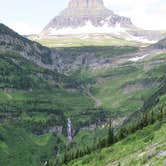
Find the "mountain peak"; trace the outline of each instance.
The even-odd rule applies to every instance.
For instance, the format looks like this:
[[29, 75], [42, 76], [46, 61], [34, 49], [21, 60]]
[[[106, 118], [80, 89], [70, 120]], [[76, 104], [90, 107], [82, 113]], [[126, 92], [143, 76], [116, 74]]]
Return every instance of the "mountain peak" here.
[[69, 8], [94, 8], [92, 9], [96, 8], [100, 8], [98, 9], [103, 8], [104, 8], [104, 5], [103, 0], [70, 0], [68, 7]]
[[126, 28], [132, 27], [133, 25], [130, 19], [126, 17], [120, 16], [116, 14], [112, 11], [108, 9], [104, 6], [104, 4], [103, 0], [70, 0], [67, 8], [66, 8], [57, 16], [52, 20], [49, 23], [44, 29], [41, 34], [43, 36], [65, 35], [77, 34], [88, 33], [111, 33], [116, 34], [122, 31]]

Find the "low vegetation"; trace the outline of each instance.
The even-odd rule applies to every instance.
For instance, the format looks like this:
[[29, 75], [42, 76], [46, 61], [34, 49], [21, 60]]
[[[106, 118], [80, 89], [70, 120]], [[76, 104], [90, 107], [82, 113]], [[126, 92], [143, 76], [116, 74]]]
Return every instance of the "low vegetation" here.
[[[160, 118], [160, 107], [165, 109], [165, 90], [163, 85], [165, 85], [165, 74], [166, 70], [164, 62], [153, 65], [148, 65], [140, 63], [128, 63], [116, 68], [109, 68], [102, 70], [92, 70], [85, 68], [73, 73], [69, 75], [60, 74], [55, 71], [44, 69], [25, 59], [17, 53], [0, 51], [0, 156], [0, 165], [18, 166], [27, 165], [38, 166], [43, 165], [47, 160], [49, 164], [56, 164], [53, 162], [58, 162], [71, 165], [96, 164], [92, 159], [99, 151], [103, 152], [106, 157], [100, 158], [99, 164], [108, 163], [107, 156], [103, 148], [111, 146], [112, 147], [117, 146], [126, 139], [132, 137], [131, 134], [139, 129], [145, 130], [146, 125], [155, 125], [154, 122], [159, 123], [164, 126], [163, 122], [158, 122]], [[57, 50], [67, 56], [68, 50], [73, 56], [77, 56], [77, 53], [98, 50], [95, 52], [98, 57], [104, 57], [123, 56], [124, 53], [129, 53], [138, 50], [134, 47], [105, 47], [108, 49], [93, 47], [84, 47], [80, 48], [62, 48]], [[67, 119], [69, 116], [72, 120], [73, 132], [73, 141], [69, 144], [66, 137]], [[140, 123], [137, 118], [145, 120], [146, 113], [139, 117], [140, 112], [147, 112], [148, 123], [138, 128], [137, 127]], [[147, 61], [155, 62], [160, 59], [164, 60], [165, 56], [161, 55]], [[71, 161], [86, 154], [90, 154], [89, 160], [85, 157], [79, 160]], [[111, 119], [110, 127], [101, 127]], [[157, 115], [153, 122], [151, 119], [151, 114]], [[123, 129], [119, 124], [128, 124]], [[121, 160], [120, 157], [111, 159], [117, 161]], [[101, 105], [97, 106], [96, 101], [100, 101]], [[138, 121], [134, 126], [133, 121]], [[56, 159], [58, 155], [60, 158]]]

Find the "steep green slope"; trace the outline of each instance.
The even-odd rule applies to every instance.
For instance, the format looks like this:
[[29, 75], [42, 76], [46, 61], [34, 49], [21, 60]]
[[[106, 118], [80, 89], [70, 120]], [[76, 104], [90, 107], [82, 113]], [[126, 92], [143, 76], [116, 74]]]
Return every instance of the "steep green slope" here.
[[166, 124], [163, 120], [163, 122], [158, 122], [155, 124], [147, 127], [142, 130], [137, 131], [136, 133], [129, 136], [120, 142], [119, 142], [112, 146], [93, 153], [70, 163], [68, 166], [120, 166], [129, 166], [133, 165], [137, 166], [148, 165], [160, 166], [165, 165], [166, 151]]
[[87, 45], [89, 46], [75, 47], [71, 47], [67, 48], [63, 47], [56, 48], [58, 52], [64, 56], [80, 56], [84, 54], [89, 54], [89, 56], [95, 55], [97, 59], [98, 58], [109, 58], [121, 56], [126, 55], [128, 54], [137, 52], [139, 49], [138, 47], [130, 46], [91, 46]]
[[[104, 109], [107, 112], [111, 112], [112, 116], [124, 117], [138, 110], [143, 106], [145, 101], [158, 90], [160, 86], [161, 80], [165, 78], [166, 67], [165, 62], [166, 55], [164, 53], [162, 56], [162, 61], [158, 62], [158, 60], [161, 60], [161, 55], [151, 59], [143, 63], [140, 62], [136, 63], [131, 63], [125, 64], [119, 67], [93, 71], [91, 70], [82, 70], [78, 76], [82, 78], [85, 82], [84, 87], [85, 91], [89, 90], [92, 96], [100, 101], [101, 105], [100, 107]], [[91, 80], [92, 83], [86, 83], [86, 80]]]
[[[25, 165], [39, 166], [49, 159], [63, 154], [66, 148], [73, 150], [90, 146], [94, 143], [94, 140], [98, 141], [107, 135], [107, 130], [101, 128], [109, 121], [107, 120], [111, 117], [113, 121], [113, 126], [118, 127], [125, 122], [130, 122], [130, 118], [136, 117], [145, 106], [153, 103], [157, 104], [160, 96], [165, 94], [165, 88], [162, 93], [159, 93], [165, 79], [166, 66], [165, 63], [165, 54], [153, 57], [150, 59], [136, 63], [129, 62], [122, 65], [111, 66], [107, 68], [100, 68], [93, 70], [85, 67], [83, 63], [80, 69], [75, 71], [71, 71], [66, 74], [61, 74], [55, 70], [47, 68], [52, 64], [52, 50], [30, 41], [17, 34], [0, 23], [0, 104], [0, 157], [0, 165], [9, 166], [21, 166]], [[137, 48], [128, 46], [122, 47], [112, 46], [110, 47], [90, 47], [68, 48], [59, 48], [58, 51], [54, 50], [57, 55], [63, 56], [68, 59], [64, 61], [68, 66], [68, 62], [72, 56], [81, 59], [81, 56], [88, 52], [87, 57], [94, 53], [97, 61], [99, 58], [122, 57], [139, 50]], [[67, 118], [70, 118], [72, 122], [72, 131], [73, 141], [68, 144], [67, 137]], [[53, 60], [59, 62], [57, 57]]]
[[13, 124], [6, 123], [0, 125], [0, 133], [1, 131], [0, 138], [0, 165], [9, 166], [23, 166], [21, 165], [27, 166], [31, 165], [32, 166], [39, 166], [47, 160], [51, 155], [56, 154], [56, 148], [57, 144], [63, 142], [63, 140], [59, 139], [59, 140], [51, 134], [49, 134], [42, 136], [36, 136], [19, 127], [15, 126], [13, 126]]
[[[22, 103], [25, 98], [25, 100], [29, 98], [32, 102], [36, 103], [35, 107], [39, 106], [43, 108], [43, 110], [52, 106], [52, 109], [56, 109], [57, 106], [60, 109], [68, 110], [73, 109], [75, 104], [77, 110], [80, 105], [81, 108], [81, 102], [78, 106], [75, 102], [76, 100], [80, 100], [84, 103], [84, 97], [86, 98], [77, 88], [76, 83], [68, 77], [66, 76], [50, 70], [44, 69], [27, 60], [23, 58], [19, 55], [15, 53], [11, 52], [0, 52], [0, 77], [1, 81], [0, 84], [1, 90], [1, 94], [2, 99], [11, 101], [12, 102], [13, 100], [18, 101], [20, 100]], [[66, 90], [71, 88], [75, 88], [75, 92], [69, 92]], [[41, 104], [40, 99], [46, 106], [46, 108]], [[90, 103], [85, 98], [85, 102], [90, 105]], [[29, 104], [29, 109], [33, 109], [33, 107], [30, 107], [31, 104]], [[70, 106], [66, 105], [68, 102], [69, 99]], [[26, 102], [23, 104], [26, 105]], [[93, 105], [93, 101], [91, 104]], [[64, 98], [63, 100], [62, 95]], [[52, 105], [49, 104], [52, 103]], [[73, 95], [73, 100], [72, 98]]]
[[[31, 160], [33, 165], [38, 165], [48, 159], [56, 155], [59, 150], [63, 151], [65, 143], [63, 136], [59, 137], [60, 142], [57, 147], [56, 141], [50, 141], [58, 139], [55, 133], [66, 135], [66, 121], [67, 117], [71, 117], [73, 126], [78, 132], [80, 128], [96, 123], [96, 121], [105, 122], [111, 113], [114, 117], [116, 122], [122, 122], [117, 118], [122, 118], [130, 116], [133, 112], [138, 111], [143, 105], [145, 101], [159, 89], [160, 79], [165, 78], [165, 63], [156, 64], [147, 66], [142, 64], [129, 64], [116, 68], [112, 68], [102, 71], [98, 70], [94, 71], [85, 70], [75, 73], [69, 77], [47, 70], [37, 66], [29, 61], [14, 53], [8, 52], [1, 52], [0, 56], [1, 78], [0, 104], [1, 112], [2, 134], [7, 135], [2, 137], [1, 143], [3, 158], [0, 159], [0, 163], [4, 163], [4, 161], [15, 161], [17, 166], [21, 165], [23, 160], [27, 166]], [[75, 137], [72, 147], [92, 144], [94, 137], [92, 133], [87, 130], [84, 130]], [[102, 105], [95, 109], [95, 102], [92, 96], [100, 100]], [[65, 128], [61, 131], [49, 132], [49, 130], [56, 126]], [[97, 138], [106, 135], [106, 132], [99, 129]], [[35, 147], [36, 154], [31, 157], [31, 147]], [[13, 136], [11, 134], [10, 130], [15, 131], [17, 140], [13, 140]], [[12, 147], [11, 142], [13, 142], [16, 146], [18, 142], [21, 148]], [[25, 156], [20, 154], [23, 148], [26, 152]], [[27, 137], [23, 143], [22, 138], [24, 134]], [[91, 97], [87, 92], [88, 88], [92, 95]], [[45, 146], [38, 146], [38, 142], [43, 145], [45, 142]], [[9, 130], [4, 127], [9, 125]], [[139, 86], [135, 88], [135, 84], [139, 84]], [[28, 155], [32, 159], [28, 161]], [[87, 141], [83, 141], [86, 137]], [[5, 148], [8, 153], [5, 153]], [[43, 158], [43, 153], [46, 154]], [[155, 62], [156, 58], [152, 60]], [[14, 156], [12, 159], [10, 155]], [[127, 105], [124, 103], [130, 103]], [[43, 137], [41, 141], [39, 139]]]
[[[43, 159], [47, 159], [56, 156], [57, 151], [64, 149], [65, 141], [64, 139], [60, 137], [60, 143], [56, 147], [56, 141], [50, 141], [58, 138], [55, 133], [60, 131], [50, 132], [49, 130], [56, 126], [65, 128], [60, 133], [66, 135], [66, 121], [67, 117], [71, 117], [73, 126], [78, 132], [80, 128], [96, 123], [96, 121], [105, 122], [110, 116], [111, 113], [114, 117], [117, 124], [122, 122], [122, 120], [117, 118], [126, 118], [131, 115], [142, 107], [145, 101], [157, 91], [158, 91], [161, 81], [165, 76], [165, 63], [156, 64], [143, 67], [143, 64], [129, 64], [116, 68], [101, 71], [97, 71], [82, 70], [76, 74], [75, 73], [69, 77], [64, 76], [57, 73], [39, 67], [16, 54], [9, 52], [2, 52], [0, 57], [1, 59], [1, 89], [0, 93], [1, 119], [2, 126], [9, 125], [9, 128], [17, 133], [18, 128], [18, 135], [22, 132], [28, 132], [24, 144], [21, 137], [18, 138], [19, 145], [24, 148], [27, 153], [25, 156], [30, 156], [31, 151], [30, 147], [36, 146], [35, 150], [36, 152], [32, 159], [32, 163], [37, 161], [43, 163]], [[20, 154], [19, 150], [12, 151], [13, 147], [8, 143], [14, 139], [5, 128], [2, 133], [6, 133], [5, 141], [0, 143], [4, 150], [7, 146], [10, 154], [15, 156], [12, 160], [7, 153], [3, 153], [4, 157], [0, 160], [1, 164], [5, 161], [2, 159], [18, 161], [17, 166], [24, 160], [28, 166], [29, 161], [22, 156], [17, 156]], [[74, 148], [78, 145], [80, 146], [89, 144], [92, 144], [94, 137], [92, 133], [87, 130], [84, 130], [75, 137], [72, 148]], [[42, 134], [48, 142], [47, 146], [53, 147], [57, 150], [52, 150], [52, 148], [43, 148], [43, 153], [39, 153], [38, 152], [40, 148], [36, 144], [36, 139], [39, 140]], [[88, 89], [93, 96], [100, 100], [102, 105], [95, 109], [95, 101], [87, 92]], [[106, 132], [99, 130], [96, 138], [99, 138], [106, 135]], [[47, 157], [42, 157], [45, 152]], [[83, 141], [86, 137], [87, 141]], [[155, 62], [156, 58], [152, 60]], [[50, 133], [49, 137], [46, 136]]]
[[57, 152], [63, 150], [66, 143], [66, 139], [62, 134], [66, 135], [66, 123], [67, 117], [77, 113], [78, 114], [83, 110], [91, 108], [93, 109], [93, 101], [88, 97], [76, 88], [75, 92], [68, 92], [66, 88], [74, 87], [70, 81], [70, 78], [52, 71], [39, 67], [33, 63], [12, 52], [3, 52], [0, 53], [0, 127], [0, 165], [11, 166], [9, 165], [16, 166], [29, 165], [36, 166], [40, 165], [50, 158], [51, 156], [55, 156]]
[[[115, 143], [109, 147], [98, 150], [93, 150], [90, 154], [83, 157], [72, 161], [65, 165], [72, 166], [120, 166], [118, 165], [126, 166], [137, 165], [135, 166], [150, 165], [159, 166], [165, 165], [166, 160], [166, 95], [164, 91], [166, 90], [166, 84], [164, 83], [162, 89], [156, 94], [158, 94], [156, 99], [154, 96], [148, 99], [146, 103], [149, 106], [145, 108], [144, 112], [138, 112], [137, 118], [129, 124], [126, 124], [126, 130], [122, 127], [124, 129], [119, 132], [123, 131], [125, 133], [122, 138], [122, 140]], [[143, 120], [143, 127], [139, 128], [139, 125], [137, 126], [137, 122], [141, 122]], [[136, 132], [131, 128], [136, 124], [137, 127], [134, 127], [136, 130]], [[143, 114], [142, 119], [140, 114]], [[116, 137], [116, 132], [115, 135]]]
[[[122, 139], [130, 137], [131, 134], [139, 130], [146, 130], [143, 128], [149, 125], [150, 125], [159, 120], [164, 122], [165, 124], [166, 112], [166, 86], [165, 81], [164, 81], [158, 91], [148, 98], [145, 102], [143, 107], [138, 111], [133, 113], [123, 125], [123, 126], [118, 129], [118, 130], [114, 129], [114, 143], [115, 143], [122, 140]], [[97, 126], [96, 131], [100, 130], [100, 134], [101, 136], [99, 140], [96, 140], [98, 133], [97, 131], [94, 138], [94, 135], [93, 138], [93, 144], [85, 144], [85, 146], [74, 149], [73, 150], [69, 148], [68, 149], [60, 158], [58, 157], [55, 161], [50, 160], [49, 165], [50, 166], [58, 165], [62, 165], [62, 163], [69, 163], [70, 161], [75, 159], [79, 157], [85, 156], [87, 154], [93, 154], [88, 156], [90, 156], [91, 159], [84, 157], [82, 158], [84, 159], [85, 158], [84, 162], [83, 162], [78, 159], [75, 164], [75, 161], [71, 162], [71, 166], [72, 164], [79, 165], [96, 165], [96, 161], [100, 164], [102, 165], [103, 163], [102, 158], [101, 159], [93, 160], [93, 158], [91, 158], [95, 152], [95, 154], [100, 152], [98, 149], [109, 146], [107, 141], [109, 136], [105, 134], [108, 133], [108, 128], [107, 126], [101, 128]], [[118, 160], [119, 162], [121, 156], [118, 156], [120, 158], [112, 158], [113, 162], [114, 161]], [[104, 157], [104, 162], [109, 160], [106, 152], [106, 157]], [[128, 139], [130, 140], [129, 144], [132, 144], [132, 140]], [[143, 144], [144, 145], [140, 145], [140, 149], [141, 148], [145, 145]], [[114, 153], [110, 156], [116, 156]], [[135, 153], [132, 150], [131, 153]], [[100, 162], [100, 160], [102, 161], [101, 163]]]
[[42, 46], [39, 44], [35, 42], [33, 42], [29, 40], [28, 39], [23, 37], [12, 30], [8, 27], [3, 24], [0, 23], [0, 49], [5, 50], [11, 51], [19, 53], [23, 56], [27, 57], [29, 59], [41, 62], [41, 64], [48, 64], [46, 65], [52, 64], [52, 51], [46, 47]]

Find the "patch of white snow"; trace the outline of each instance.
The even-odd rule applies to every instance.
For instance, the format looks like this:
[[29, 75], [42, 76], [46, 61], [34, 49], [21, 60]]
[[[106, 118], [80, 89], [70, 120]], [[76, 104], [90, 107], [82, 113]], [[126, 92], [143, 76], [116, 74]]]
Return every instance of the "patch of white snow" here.
[[142, 36], [134, 36], [129, 34], [129, 36], [125, 39], [128, 41], [137, 41], [142, 43], [146, 43], [151, 44], [158, 42], [155, 40], [149, 40]]
[[137, 56], [129, 59], [129, 61], [136, 62], [145, 58], [149, 55], [147, 54], [146, 54], [142, 56]]
[[49, 34], [50, 36], [59, 35], [73, 35], [86, 34], [103, 33], [108, 33], [113, 34], [120, 35], [120, 33], [122, 33], [126, 32], [125, 28], [121, 27], [121, 25], [120, 24], [116, 24], [113, 28], [113, 26], [110, 26], [106, 23], [101, 26], [96, 26], [92, 25], [91, 21], [87, 21], [85, 25], [84, 26], [76, 27], [78, 28], [68, 27], [62, 28], [60, 29], [50, 28], [50, 32]]

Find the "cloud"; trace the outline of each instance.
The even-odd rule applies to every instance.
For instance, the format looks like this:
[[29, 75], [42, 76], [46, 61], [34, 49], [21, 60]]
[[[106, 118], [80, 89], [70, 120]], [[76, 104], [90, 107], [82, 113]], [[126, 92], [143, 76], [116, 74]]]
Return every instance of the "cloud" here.
[[[104, 0], [106, 6], [113, 11], [118, 14], [129, 17], [136, 26], [146, 29], [162, 29], [166, 30], [166, 20], [165, 22], [166, 14], [166, 0], [136, 0], [138, 1], [130, 0]], [[2, 22], [13, 29], [21, 34], [33, 34], [41, 32], [42, 29], [48, 21], [51, 21], [49, 19], [55, 16], [54, 13], [55, 11], [59, 11], [60, 9], [66, 7], [63, 3], [61, 7], [59, 6], [50, 10], [50, 6], [44, 7], [48, 9], [48, 11], [45, 9], [43, 9], [47, 11], [43, 13], [43, 10], [36, 9], [36, 6], [35, 9], [35, 14], [39, 16], [37, 17], [33, 14], [28, 17], [30, 19], [25, 19], [27, 18], [27, 13], [21, 8], [23, 10], [19, 10], [19, 9], [16, 4], [15, 9], [18, 9], [17, 10], [13, 15], [9, 14], [10, 12], [9, 13], [10, 8], [4, 8], [1, 4], [2, 8], [0, 11], [1, 15], [0, 22]], [[53, 0], [49, 3], [53, 6], [55, 2], [59, 0]], [[66, 2], [70, 0], [68, 0], [61, 0]], [[48, 12], [49, 10], [52, 11], [53, 12]], [[33, 13], [32, 11], [28, 13]], [[29, 3], [31, 2], [30, 0]], [[40, 19], [37, 18], [42, 18]]]
[[104, 0], [106, 6], [110, 8], [112, 10], [121, 15], [126, 16], [131, 18], [133, 23], [137, 26], [141, 27], [145, 29], [166, 29], [166, 22], [164, 21], [166, 17], [166, 1], [160, 0], [141, 0], [137, 1], [129, 0]]
[[12, 22], [8, 24], [5, 24], [15, 31], [22, 35], [35, 34], [37, 34], [42, 30], [41, 27], [36, 27], [33, 25], [28, 24], [23, 22]]

